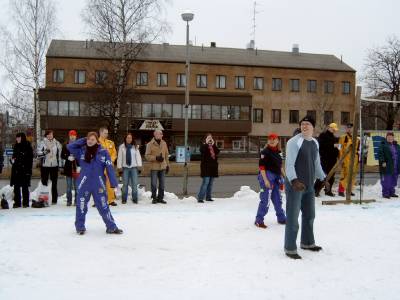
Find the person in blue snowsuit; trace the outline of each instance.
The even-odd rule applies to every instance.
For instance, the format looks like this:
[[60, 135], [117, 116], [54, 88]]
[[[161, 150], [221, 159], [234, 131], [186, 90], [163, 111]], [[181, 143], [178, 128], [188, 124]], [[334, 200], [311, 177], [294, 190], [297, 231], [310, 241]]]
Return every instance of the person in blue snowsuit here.
[[88, 203], [92, 195], [95, 203], [95, 204], [106, 226], [106, 232], [112, 234], [121, 234], [123, 231], [117, 227], [110, 211], [107, 200], [107, 192], [105, 182], [105, 169], [113, 189], [118, 186], [118, 182], [114, 172], [109, 154], [99, 143], [97, 133], [93, 132], [89, 132], [86, 138], [81, 138], [74, 142], [67, 145], [68, 149], [78, 162], [81, 169], [77, 183], [78, 187], [78, 191], [76, 207], [76, 217], [75, 226], [78, 234], [82, 235], [86, 232], [85, 223], [85, 219], [88, 208]]
[[266, 147], [262, 150], [260, 154], [258, 179], [260, 186], [260, 201], [257, 212], [255, 223], [256, 226], [260, 228], [267, 228], [264, 222], [264, 218], [268, 211], [269, 207], [269, 196], [271, 193], [271, 199], [275, 209], [278, 223], [281, 224], [286, 224], [286, 218], [285, 213], [282, 207], [282, 201], [280, 191], [280, 187], [282, 183], [282, 177], [283, 173], [282, 164], [282, 158], [280, 154], [279, 143], [279, 139], [278, 135], [271, 133], [268, 137], [268, 142]]

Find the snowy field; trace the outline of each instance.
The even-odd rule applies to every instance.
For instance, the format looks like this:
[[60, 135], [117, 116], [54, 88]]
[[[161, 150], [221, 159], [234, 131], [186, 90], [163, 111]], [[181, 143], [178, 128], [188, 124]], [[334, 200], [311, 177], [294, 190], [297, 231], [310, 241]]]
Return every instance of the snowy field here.
[[253, 223], [258, 201], [258, 194], [244, 186], [232, 199], [218, 199], [212, 203], [198, 204], [194, 198], [178, 199], [172, 194], [167, 194], [168, 205], [150, 205], [149, 194], [142, 191], [139, 204], [120, 205], [111, 209], [118, 225], [125, 232], [122, 236], [106, 235], [103, 223], [95, 208], [90, 207], [87, 220], [87, 234], [79, 237], [74, 230], [74, 208], [65, 206], [62, 200], [57, 206], [41, 209], [20, 209], [0, 210], [0, 299], [191, 299], [400, 299], [400, 200], [381, 200], [380, 195], [380, 185], [366, 187], [366, 198], [375, 198], [378, 202], [367, 205], [348, 205], [326, 206], [318, 205], [315, 226], [316, 242], [325, 249], [319, 253], [299, 251], [304, 259], [297, 261], [291, 260], [283, 254], [284, 226], [276, 224], [273, 207], [265, 220], [269, 229], [263, 230], [255, 227]]

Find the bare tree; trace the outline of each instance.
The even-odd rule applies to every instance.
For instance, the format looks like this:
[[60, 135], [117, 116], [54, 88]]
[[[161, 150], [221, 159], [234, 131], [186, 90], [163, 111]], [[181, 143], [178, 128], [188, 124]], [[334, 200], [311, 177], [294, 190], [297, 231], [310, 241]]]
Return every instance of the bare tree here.
[[109, 91], [107, 100], [112, 107], [100, 111], [104, 112], [103, 116], [108, 117], [112, 125], [110, 129], [112, 135], [115, 139], [120, 126], [121, 108], [126, 101], [126, 95], [128, 87], [127, 79], [131, 71], [135, 61], [139, 54], [144, 50], [147, 45], [163, 35], [168, 29], [167, 24], [161, 19], [163, 7], [162, 8], [163, 0], [88, 0], [82, 15], [84, 22], [88, 25], [90, 36], [94, 39], [102, 42], [91, 42], [90, 44], [110, 62], [106, 67], [107, 79], [105, 83], [105, 88]]
[[[389, 37], [385, 45], [369, 50], [364, 69], [364, 74], [363, 79], [372, 96], [379, 97], [392, 101], [400, 101], [400, 40], [396, 37]], [[399, 112], [400, 106], [390, 102], [386, 107], [385, 113], [380, 113], [374, 116], [386, 122], [386, 130], [392, 130], [395, 122], [396, 117]]]
[[[52, 0], [14, 0], [10, 2], [10, 9], [11, 21], [8, 28], [2, 28], [2, 32], [6, 40], [6, 53], [1, 63], [7, 72], [7, 76], [14, 90], [14, 94], [18, 95], [17, 108], [14, 104], [15, 109], [19, 108], [24, 109], [33, 106], [34, 123], [36, 140], [40, 139], [41, 126], [40, 125], [40, 108], [38, 96], [38, 90], [44, 85], [45, 71], [45, 56], [51, 37], [56, 33], [56, 16], [54, 4]], [[12, 106], [13, 101], [2, 92], [2, 97]]]
[[333, 106], [335, 98], [332, 94], [325, 94], [320, 97], [314, 101], [312, 106], [316, 113], [316, 128], [318, 132], [322, 132], [325, 128], [326, 127], [325, 120], [325, 112], [330, 111], [332, 111]]

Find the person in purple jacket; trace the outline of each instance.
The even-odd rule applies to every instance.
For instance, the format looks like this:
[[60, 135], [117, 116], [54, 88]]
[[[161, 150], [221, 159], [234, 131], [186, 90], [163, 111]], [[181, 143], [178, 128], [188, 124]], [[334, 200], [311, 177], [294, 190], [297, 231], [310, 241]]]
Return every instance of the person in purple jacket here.
[[395, 189], [397, 185], [398, 177], [400, 170], [400, 147], [394, 139], [394, 135], [393, 132], [388, 132], [386, 136], [386, 140], [381, 143], [378, 154], [379, 163], [382, 189], [382, 197], [389, 199], [392, 197], [399, 197], [395, 193]]
[[68, 150], [76, 159], [79, 163], [81, 170], [78, 180], [78, 194], [76, 206], [76, 217], [75, 226], [78, 234], [82, 235], [86, 232], [85, 223], [85, 219], [88, 208], [88, 203], [91, 196], [93, 196], [95, 204], [106, 225], [106, 232], [110, 234], [121, 234], [124, 232], [117, 227], [110, 211], [107, 200], [107, 191], [105, 183], [105, 172], [106, 170], [112, 188], [115, 188], [119, 185], [113, 169], [111, 160], [107, 150], [103, 149], [99, 143], [97, 133], [93, 132], [89, 132], [86, 138], [82, 138], [74, 142], [67, 145]]

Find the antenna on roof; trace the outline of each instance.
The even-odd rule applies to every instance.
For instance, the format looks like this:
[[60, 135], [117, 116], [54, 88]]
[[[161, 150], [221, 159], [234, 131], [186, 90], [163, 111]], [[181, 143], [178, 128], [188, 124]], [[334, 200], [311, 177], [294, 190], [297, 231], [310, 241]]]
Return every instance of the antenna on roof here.
[[342, 64], [343, 62], [343, 58], [342, 60], [343, 56], [342, 58], [343, 55], [341, 55], [341, 60], [340, 58], [341, 62]]
[[256, 17], [260, 12], [261, 11], [257, 11], [257, 5], [258, 5], [256, 1], [254, 1], [253, 4], [253, 10], [252, 25], [251, 36], [250, 40], [252, 40], [255, 46], [256, 36], [256, 26], [257, 28], [256, 21]]

